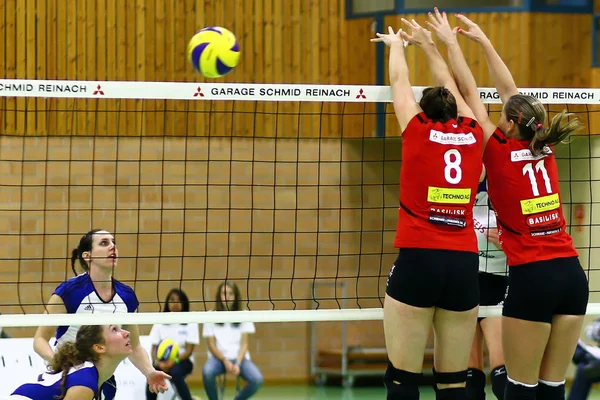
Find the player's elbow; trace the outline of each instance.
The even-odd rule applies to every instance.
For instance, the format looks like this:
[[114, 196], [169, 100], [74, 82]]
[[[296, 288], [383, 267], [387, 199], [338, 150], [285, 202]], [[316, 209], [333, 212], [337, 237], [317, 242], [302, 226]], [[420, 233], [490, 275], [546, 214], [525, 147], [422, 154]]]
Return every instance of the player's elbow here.
[[33, 348], [36, 354], [37, 354], [45, 360], [50, 361], [53, 356], [53, 352], [47, 340], [41, 337], [35, 336], [33, 343]]

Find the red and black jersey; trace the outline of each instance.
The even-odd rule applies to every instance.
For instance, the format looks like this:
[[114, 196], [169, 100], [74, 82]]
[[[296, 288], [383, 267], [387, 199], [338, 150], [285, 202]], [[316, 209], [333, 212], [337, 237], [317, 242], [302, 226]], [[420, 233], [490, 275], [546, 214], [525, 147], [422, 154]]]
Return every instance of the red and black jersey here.
[[488, 193], [492, 204], [496, 212], [502, 247], [511, 266], [557, 258], [570, 257], [578, 255], [572, 243], [572, 238], [566, 231], [566, 222], [562, 210], [559, 186], [558, 170], [552, 148], [548, 147], [543, 155], [535, 156], [529, 149], [529, 142], [506, 137], [498, 128], [488, 141], [484, 154], [484, 163], [487, 169]]
[[400, 203], [398, 224], [394, 246], [400, 248], [422, 248], [477, 252], [477, 241], [473, 225], [472, 211], [482, 167], [483, 131], [477, 122], [470, 118], [461, 118], [443, 123], [429, 120], [424, 113], [418, 113], [409, 123], [403, 133], [402, 162], [400, 181]]

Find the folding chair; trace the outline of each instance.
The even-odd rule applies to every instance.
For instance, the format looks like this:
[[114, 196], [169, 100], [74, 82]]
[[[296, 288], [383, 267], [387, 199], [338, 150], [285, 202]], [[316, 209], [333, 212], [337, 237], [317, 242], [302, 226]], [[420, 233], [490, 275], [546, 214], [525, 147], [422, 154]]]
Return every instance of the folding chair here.
[[163, 393], [159, 393], [157, 399], [160, 400], [180, 400], [176, 387], [168, 380], [167, 381], [168, 390], [167, 391]]
[[[225, 393], [226, 381], [226, 373], [225, 373], [218, 376], [217, 377], [217, 385], [219, 392], [219, 400], [223, 400], [225, 399], [224, 395]], [[240, 393], [241, 387], [240, 376], [238, 375], [236, 378], [236, 385], [235, 396], [236, 396]]]

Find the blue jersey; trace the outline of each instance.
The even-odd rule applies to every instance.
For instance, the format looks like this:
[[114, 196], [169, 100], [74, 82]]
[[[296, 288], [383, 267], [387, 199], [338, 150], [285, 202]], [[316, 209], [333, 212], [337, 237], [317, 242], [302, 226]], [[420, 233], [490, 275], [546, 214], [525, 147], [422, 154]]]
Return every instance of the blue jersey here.
[[[116, 392], [116, 383], [113, 376], [99, 387], [99, 374], [97, 369], [93, 363], [86, 362], [70, 369], [67, 375], [65, 386], [65, 393], [70, 388], [76, 386], [82, 386], [90, 388], [95, 394], [94, 399], [103, 400], [111, 400], [115, 398]], [[39, 375], [36, 382], [23, 384], [14, 391], [11, 396], [21, 399], [42, 400], [55, 400], [62, 392], [61, 387], [62, 373], [43, 373]]]
[[[68, 280], [60, 284], [53, 293], [61, 297], [68, 313], [121, 313], [134, 312], [138, 309], [139, 302], [132, 288], [112, 278], [112, 283], [115, 294], [110, 301], [105, 302], [100, 298], [95, 289], [92, 281], [88, 273], [84, 273]], [[56, 337], [58, 344], [75, 341], [79, 326], [61, 326], [57, 328]]]

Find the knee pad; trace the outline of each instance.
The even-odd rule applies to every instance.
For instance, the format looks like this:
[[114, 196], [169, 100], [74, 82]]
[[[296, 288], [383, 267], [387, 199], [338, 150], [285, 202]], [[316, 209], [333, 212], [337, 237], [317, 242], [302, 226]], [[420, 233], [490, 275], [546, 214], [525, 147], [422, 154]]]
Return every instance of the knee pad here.
[[552, 382], [541, 380], [540, 379], [537, 388], [537, 399], [542, 400], [565, 400], [565, 381], [559, 382]]
[[466, 397], [466, 387], [459, 387], [457, 388], [452, 388], [438, 389], [436, 392], [436, 400], [464, 400]]
[[436, 384], [456, 384], [466, 382], [467, 378], [467, 370], [460, 371], [454, 372], [439, 372], [433, 369], [433, 373], [435, 378]]
[[414, 373], [403, 370], [396, 369], [389, 361], [384, 377], [384, 382], [387, 392], [387, 400], [419, 400], [419, 391], [418, 387], [421, 380], [422, 373]]
[[492, 391], [498, 400], [504, 400], [504, 394], [507, 382], [507, 378], [506, 367], [503, 365], [497, 367], [492, 370], [490, 374], [492, 387]]
[[504, 398], [511, 400], [535, 400], [537, 392], [537, 384], [532, 385], [519, 382], [514, 380], [507, 376], [507, 381]]
[[466, 395], [468, 400], [485, 400], [486, 394], [485, 390], [486, 382], [486, 376], [484, 372], [478, 369], [471, 368], [467, 370], [466, 391]]

